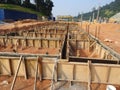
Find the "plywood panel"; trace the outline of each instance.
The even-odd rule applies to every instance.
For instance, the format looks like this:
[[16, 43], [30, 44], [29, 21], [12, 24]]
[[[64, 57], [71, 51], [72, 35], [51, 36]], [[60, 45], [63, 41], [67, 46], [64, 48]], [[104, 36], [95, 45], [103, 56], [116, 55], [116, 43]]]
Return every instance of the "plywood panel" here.
[[27, 45], [29, 46], [33, 46], [33, 40], [27, 39]]
[[98, 66], [92, 65], [92, 70], [91, 68], [92, 74], [92, 81], [100, 83], [106, 83], [107, 79], [108, 67], [102, 66]]
[[43, 48], [47, 48], [48, 46], [47, 42], [48, 44], [48, 41], [46, 40], [42, 40], [42, 46]]
[[109, 78], [108, 81], [109, 83], [120, 84], [120, 68], [116, 67], [112, 67], [110, 70]]
[[59, 64], [58, 67], [58, 78], [64, 80], [73, 80], [73, 65], [65, 64]]
[[88, 81], [88, 66], [86, 65], [75, 65], [75, 72], [74, 70], [75, 74], [74, 72], [75, 76], [74, 74], [74, 79], [80, 81], [85, 81], [83, 82]]
[[51, 48], [55, 48], [55, 41], [50, 40], [49, 43], [49, 47]]
[[[17, 67], [19, 63], [19, 59], [14, 59], [10, 60], [12, 61], [12, 69], [14, 75], [17, 69]], [[23, 76], [24, 75], [24, 71], [22, 70], [24, 70], [23, 65], [23, 63], [21, 63], [18, 74], [18, 76]]]
[[0, 59], [0, 73], [6, 75], [10, 75], [10, 70], [9, 63], [9, 59]]
[[42, 67], [43, 66], [42, 70], [43, 68], [42, 72], [43, 70], [43, 78], [48, 79], [52, 79], [52, 75], [54, 66], [54, 64], [50, 63], [52, 64], [47, 63], [43, 63]]
[[40, 44], [39, 40], [34, 40], [34, 44], [36, 48], [37, 46], [37, 49], [40, 45]]
[[36, 68], [35, 69], [36, 61], [37, 60], [27, 60], [27, 69], [28, 75], [34, 77], [35, 76], [35, 72]]

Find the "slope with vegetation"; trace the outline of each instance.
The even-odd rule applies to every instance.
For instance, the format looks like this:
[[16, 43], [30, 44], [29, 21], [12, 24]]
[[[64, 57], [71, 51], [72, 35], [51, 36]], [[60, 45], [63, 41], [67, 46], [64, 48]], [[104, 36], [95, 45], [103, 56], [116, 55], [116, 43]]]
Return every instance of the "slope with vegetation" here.
[[31, 0], [23, 0], [25, 1], [21, 0], [0, 0], [0, 8], [9, 9], [22, 11], [36, 14], [41, 15], [41, 14], [45, 16], [51, 16], [52, 15], [51, 11], [52, 13], [52, 7], [54, 6], [52, 1], [50, 0], [34, 0], [35, 3], [34, 4], [29, 1]]
[[30, 13], [35, 14], [39, 16], [43, 15], [41, 14], [43, 13], [38, 12], [33, 9], [22, 7], [17, 5], [9, 4], [0, 4], [0, 8], [4, 9], [8, 9], [20, 11]]
[[[102, 7], [100, 7], [100, 15], [98, 15], [102, 18], [109, 18], [119, 12], [120, 12], [120, 0], [116, 0], [112, 2], [111, 3], [106, 5]], [[93, 12], [95, 16], [94, 17], [94, 18], [98, 18], [97, 17], [98, 10], [94, 8], [92, 8], [94, 9], [90, 12], [83, 14], [83, 19], [87, 20], [91, 17], [93, 17]], [[77, 17], [78, 18], [80, 18], [81, 17], [80, 13]]]

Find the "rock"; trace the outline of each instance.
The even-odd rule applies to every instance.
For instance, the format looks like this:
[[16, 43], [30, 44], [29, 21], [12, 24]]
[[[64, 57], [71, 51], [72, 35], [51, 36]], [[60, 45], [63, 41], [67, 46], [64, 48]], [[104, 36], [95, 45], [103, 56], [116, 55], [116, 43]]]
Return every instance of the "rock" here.
[[6, 81], [2, 81], [0, 84], [1, 85], [8, 85], [8, 81], [4, 80]]

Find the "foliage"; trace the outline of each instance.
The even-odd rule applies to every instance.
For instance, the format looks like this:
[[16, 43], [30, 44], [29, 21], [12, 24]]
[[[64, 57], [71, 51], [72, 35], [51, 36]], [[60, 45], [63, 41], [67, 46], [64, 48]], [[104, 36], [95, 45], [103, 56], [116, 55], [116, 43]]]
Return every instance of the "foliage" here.
[[0, 3], [6, 4], [10, 4], [19, 5], [20, 6], [29, 8], [41, 13], [46, 16], [51, 16], [52, 15], [51, 11], [52, 13], [52, 7], [54, 6], [52, 1], [50, 0], [34, 0], [35, 2], [35, 4], [30, 3], [30, 0], [24, 0], [23, 3], [21, 1], [23, 0], [0, 0]]
[[7, 9], [16, 10], [30, 13], [34, 14], [38, 14], [36, 15], [40, 16], [43, 15], [39, 12], [36, 12], [35, 10], [28, 8], [22, 7], [17, 5], [9, 4], [0, 4], [0, 8]]
[[[100, 8], [100, 17], [103, 18], [109, 18], [119, 12], [120, 12], [120, 0], [116, 0], [110, 3], [111, 4], [106, 4], [106, 5]], [[85, 13], [83, 16], [84, 19], [87, 20], [91, 17], [92, 17], [93, 13], [95, 13], [95, 19], [97, 16], [97, 11], [94, 7], [91, 12]], [[79, 16], [80, 15], [76, 16], [79, 17]], [[94, 10], [93, 11], [93, 9], [94, 9]]]

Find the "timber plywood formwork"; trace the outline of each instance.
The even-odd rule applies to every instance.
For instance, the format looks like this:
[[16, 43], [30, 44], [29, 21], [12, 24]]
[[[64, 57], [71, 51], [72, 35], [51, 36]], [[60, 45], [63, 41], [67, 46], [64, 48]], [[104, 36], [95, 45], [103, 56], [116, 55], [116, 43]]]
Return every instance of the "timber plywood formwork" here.
[[[120, 82], [120, 76], [119, 78], [120, 72], [120, 61], [119, 63], [120, 58], [119, 54], [114, 51], [102, 43], [95, 37], [86, 32], [79, 27], [77, 23], [69, 22], [40, 22], [28, 20], [25, 21], [15, 22], [16, 27], [6, 28], [5, 30], [4, 26], [0, 28], [1, 32], [0, 41], [0, 87], [1, 90], [9, 90], [9, 88], [12, 90], [22, 89], [25, 90], [70, 90], [82, 89], [84, 90], [105, 90], [107, 84], [111, 84], [115, 85], [118, 90], [119, 90]], [[4, 86], [4, 82], [6, 86], [5, 88]]]

